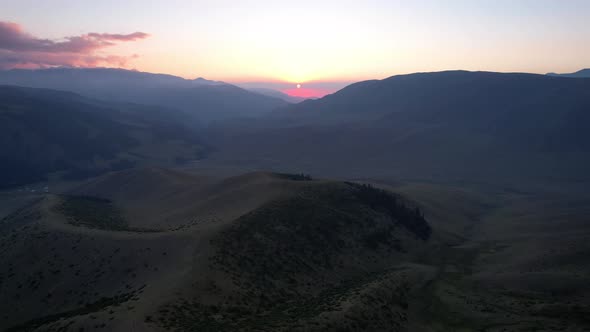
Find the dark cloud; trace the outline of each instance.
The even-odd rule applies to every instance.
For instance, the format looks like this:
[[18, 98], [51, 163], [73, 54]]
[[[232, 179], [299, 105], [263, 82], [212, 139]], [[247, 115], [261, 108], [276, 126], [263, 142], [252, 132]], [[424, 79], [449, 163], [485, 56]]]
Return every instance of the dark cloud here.
[[130, 60], [137, 57], [137, 55], [130, 56], [108, 55], [100, 54], [100, 50], [124, 42], [129, 42], [148, 38], [148, 34], [141, 32], [127, 34], [90, 33], [78, 36], [70, 36], [58, 41], [47, 39], [38, 38], [25, 32], [19, 24], [0, 21], [0, 68], [4, 69], [11, 68], [28, 68], [58, 66], [70, 66], [91, 67], [103, 65], [109, 65], [124, 66]]

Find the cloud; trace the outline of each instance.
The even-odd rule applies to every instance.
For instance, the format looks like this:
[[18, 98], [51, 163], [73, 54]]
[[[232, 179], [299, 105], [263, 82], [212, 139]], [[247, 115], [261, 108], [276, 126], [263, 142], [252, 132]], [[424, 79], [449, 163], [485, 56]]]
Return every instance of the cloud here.
[[89, 37], [107, 39], [107, 40], [126, 41], [132, 41], [149, 37], [149, 34], [141, 32], [134, 32], [136, 33], [126, 34], [128, 35], [120, 34], [111, 34], [101, 33], [103, 34], [95, 33], [89, 33], [88, 35]]
[[104, 54], [101, 50], [125, 42], [130, 42], [148, 38], [149, 34], [142, 32], [136, 32], [127, 34], [90, 33], [82, 35], [66, 37], [61, 40], [41, 39], [26, 33], [20, 25], [16, 23], [0, 21], [0, 69], [19, 68], [40, 68], [58, 66], [92, 67], [108, 65], [123, 67], [131, 60], [138, 57], [137, 55], [125, 56]]

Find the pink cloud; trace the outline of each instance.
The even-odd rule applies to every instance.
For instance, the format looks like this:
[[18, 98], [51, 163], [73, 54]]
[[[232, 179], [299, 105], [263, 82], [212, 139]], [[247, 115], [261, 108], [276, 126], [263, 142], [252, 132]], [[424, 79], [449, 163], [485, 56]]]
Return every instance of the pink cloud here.
[[143, 39], [149, 37], [149, 34], [141, 32], [134, 32], [134, 33], [123, 35], [125, 34], [117, 34], [95, 33], [90, 33], [86, 35], [93, 38], [107, 39], [105, 40], [127, 41], [134, 41], [139, 39]]
[[90, 33], [78, 36], [70, 36], [58, 41], [47, 39], [38, 38], [25, 32], [19, 24], [10, 22], [0, 22], [0, 69], [17, 68], [39, 68], [55, 66], [68, 66], [91, 67], [103, 65], [114, 65], [123, 67], [131, 60], [137, 57], [137, 55], [127, 56], [102, 54], [101, 50], [119, 43], [140, 40], [149, 37], [148, 33], [138, 32], [126, 34]]

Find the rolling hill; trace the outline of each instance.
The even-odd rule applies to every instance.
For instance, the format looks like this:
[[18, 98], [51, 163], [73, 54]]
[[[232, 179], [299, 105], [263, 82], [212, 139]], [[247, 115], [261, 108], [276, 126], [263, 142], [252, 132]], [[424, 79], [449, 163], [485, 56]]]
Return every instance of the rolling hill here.
[[499, 190], [478, 190], [422, 183], [368, 184], [315, 179], [305, 175], [257, 172], [222, 179], [153, 167], [109, 173], [62, 194], [26, 194], [27, 201], [0, 220], [0, 264], [5, 267], [0, 274], [0, 329], [7, 331], [127, 331], [133, 329], [145, 331], [439, 331], [457, 330], [524, 331], [539, 329], [582, 331], [589, 326], [590, 295], [584, 286], [590, 267], [584, 258], [588, 253], [587, 196], [560, 196]]
[[[340, 326], [345, 329], [356, 326], [404, 326], [410, 284], [430, 274], [429, 267], [405, 265], [406, 261], [437, 240], [425, 218], [408, 200], [396, 194], [364, 185], [324, 180], [289, 174], [255, 173], [222, 179], [210, 179], [157, 168], [110, 173], [65, 194], [45, 194], [0, 221], [0, 262], [8, 268], [0, 275], [0, 327], [6, 331], [62, 329], [123, 331], [132, 328], [153, 331], [172, 329], [179, 331], [302, 330]], [[149, 193], [145, 202], [153, 208], [140, 216], [135, 202], [138, 191]], [[163, 216], [158, 224], [144, 217], [151, 214]], [[376, 303], [371, 298], [384, 294]], [[157, 200], [168, 203], [154, 205]]]
[[44, 180], [50, 173], [61, 172], [65, 178], [84, 178], [111, 170], [122, 169], [144, 164], [163, 164], [170, 165], [181, 161], [201, 158], [206, 150], [194, 127], [186, 126], [191, 116], [161, 108], [128, 104], [107, 103], [82, 97], [73, 93], [51, 90], [0, 86], [0, 139], [2, 146], [0, 153], [0, 187], [9, 187]]

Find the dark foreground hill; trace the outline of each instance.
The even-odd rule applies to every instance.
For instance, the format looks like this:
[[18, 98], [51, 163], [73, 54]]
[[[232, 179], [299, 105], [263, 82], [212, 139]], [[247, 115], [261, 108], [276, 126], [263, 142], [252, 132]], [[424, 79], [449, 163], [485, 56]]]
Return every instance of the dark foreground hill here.
[[193, 121], [206, 122], [231, 118], [256, 117], [267, 113], [279, 107], [287, 105], [285, 101], [245, 90], [230, 84], [202, 79], [189, 80], [170, 75], [156, 74], [119, 69], [99, 68], [53, 68], [53, 69], [0, 71], [0, 84], [71, 91], [86, 96], [110, 101], [139, 103], [181, 110], [194, 117]]
[[188, 116], [177, 112], [170, 112], [165, 109], [131, 104], [114, 104], [88, 99], [72, 93], [50, 90], [0, 86], [0, 187], [9, 187], [43, 180], [52, 172], [62, 172], [66, 178], [83, 178], [110, 170], [121, 169], [143, 164], [172, 164], [176, 161], [201, 158], [205, 150], [194, 128], [185, 126]]
[[[403, 265], [421, 250], [438, 241], [421, 211], [400, 195], [368, 186], [351, 183], [317, 180], [285, 174], [257, 173], [214, 181], [163, 169], [146, 169], [116, 173], [102, 177], [66, 195], [46, 195], [3, 219], [0, 225], [0, 262], [4, 267], [0, 276], [0, 328], [7, 331], [96, 330], [124, 331], [133, 328], [142, 330], [211, 331], [275, 331], [353, 329], [402, 329], [406, 324], [410, 288], [430, 269]], [[134, 191], [143, 188], [149, 195], [145, 203], [161, 200], [177, 204], [156, 206], [149, 212], [176, 217], [161, 219], [159, 224], [147, 221], [135, 212], [141, 208], [129, 203], [136, 199]], [[116, 182], [123, 191], [109, 190], [115, 196], [88, 196], [110, 187]], [[209, 202], [196, 208], [202, 199]], [[235, 202], [241, 196], [246, 202]]]
[[[588, 197], [547, 196], [501, 191], [476, 193], [459, 188], [417, 184], [397, 185], [396, 193], [361, 184], [313, 179], [299, 174], [253, 173], [222, 179], [199, 176], [158, 168], [148, 168], [109, 173], [65, 194], [28, 194], [25, 203], [0, 220], [0, 330], [5, 331], [472, 331], [583, 331], [589, 327], [590, 291], [586, 284], [590, 272], [588, 234]], [[0, 196], [0, 203], [13, 200], [6, 194]]]
[[306, 101], [275, 113], [273, 118], [253, 123], [242, 123], [230, 128], [219, 128], [220, 136], [214, 131], [208, 135], [215, 139], [219, 151], [211, 158], [221, 164], [242, 163], [264, 168], [273, 167], [344, 176], [384, 176], [444, 180], [465, 180], [483, 182], [539, 182], [550, 178], [571, 181], [587, 180], [590, 162], [590, 79], [574, 79], [539, 75], [457, 71], [396, 76], [387, 79], [356, 83], [322, 99]]

